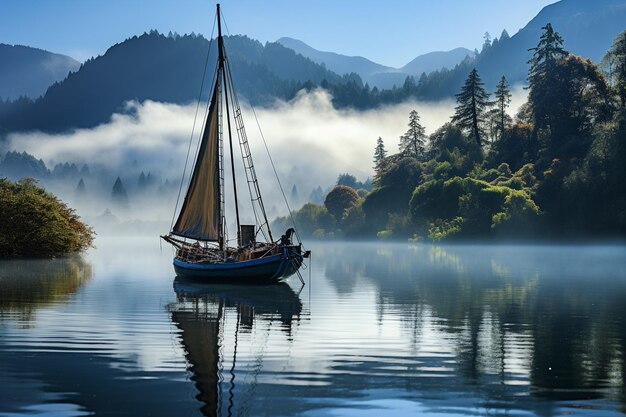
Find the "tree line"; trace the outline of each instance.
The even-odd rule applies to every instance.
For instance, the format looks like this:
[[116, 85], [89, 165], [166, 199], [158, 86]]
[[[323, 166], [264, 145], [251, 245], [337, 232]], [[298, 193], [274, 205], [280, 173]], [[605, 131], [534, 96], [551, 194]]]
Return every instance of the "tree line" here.
[[[374, 151], [374, 183], [370, 193], [338, 185], [326, 197], [324, 205], [307, 204], [294, 214], [295, 220], [304, 232], [319, 237], [329, 236], [431, 239], [496, 238], [541, 238], [560, 239], [594, 236], [626, 237], [626, 31], [618, 35], [602, 62], [603, 71], [591, 61], [571, 54], [563, 46], [563, 39], [548, 22], [528, 62], [528, 98], [513, 119], [506, 113], [512, 99], [507, 80], [503, 76], [492, 95], [487, 92], [477, 70], [471, 68], [460, 92], [456, 93], [457, 105], [452, 119], [427, 137], [417, 111], [410, 111], [407, 132], [400, 137], [400, 153], [388, 155], [383, 138], [378, 138]], [[282, 217], [276, 223], [283, 224], [288, 220]]]

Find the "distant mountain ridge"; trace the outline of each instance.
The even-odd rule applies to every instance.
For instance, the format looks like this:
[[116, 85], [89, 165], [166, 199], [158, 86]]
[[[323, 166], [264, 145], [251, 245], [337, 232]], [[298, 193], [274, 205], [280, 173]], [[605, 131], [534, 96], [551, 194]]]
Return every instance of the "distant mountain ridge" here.
[[379, 64], [361, 56], [348, 56], [330, 52], [320, 51], [299, 40], [287, 37], [283, 37], [275, 41], [319, 64], [323, 64], [327, 68], [338, 74], [356, 73], [362, 78], [363, 82], [379, 88], [390, 88], [394, 85], [402, 85], [408, 75], [418, 77], [424, 72], [429, 73], [443, 68], [452, 69], [466, 57], [475, 55], [472, 51], [466, 48], [456, 48], [450, 51], [436, 51], [418, 56], [401, 68], [395, 68]]
[[451, 69], [465, 58], [468, 56], [474, 56], [474, 52], [466, 48], [459, 47], [448, 51], [436, 51], [420, 55], [401, 68], [401, 70], [407, 73], [415, 75], [420, 75], [424, 72], [428, 73], [443, 68]]
[[[104, 55], [88, 60], [65, 79], [52, 85], [42, 97], [33, 103], [20, 103], [3, 111], [0, 101], [0, 130], [40, 129], [50, 131], [57, 131], [69, 128], [91, 127], [108, 120], [113, 113], [125, 111], [124, 104], [128, 101], [135, 100], [139, 101], [150, 100], [183, 104], [197, 100], [210, 41], [201, 36], [190, 35], [169, 37], [153, 31], [126, 40], [109, 48]], [[245, 36], [225, 36], [225, 42], [239, 94], [255, 103], [262, 103], [279, 98], [290, 98], [306, 82], [318, 84], [324, 80], [336, 84], [348, 82], [351, 77], [342, 77], [277, 43], [262, 44]], [[209, 62], [216, 62], [217, 47], [212, 47]], [[210, 65], [206, 73], [210, 77], [213, 69]]]
[[[256, 104], [272, 103], [276, 99], [292, 99], [299, 89], [321, 87], [331, 91], [334, 106], [362, 109], [399, 102], [413, 98], [431, 100], [451, 97], [458, 92], [471, 69], [476, 67], [488, 91], [493, 91], [498, 80], [504, 75], [511, 85], [525, 83], [528, 70], [529, 48], [536, 47], [543, 26], [550, 21], [564, 39], [566, 49], [573, 53], [599, 61], [615, 38], [626, 27], [626, 0], [563, 0], [545, 8], [512, 38], [505, 32], [491, 43], [485, 45], [478, 55], [464, 58], [452, 68], [444, 68], [429, 73], [413, 74], [381, 65], [361, 57], [348, 57], [337, 54], [317, 51], [298, 41], [292, 40], [291, 45], [319, 59], [333, 59], [336, 70], [350, 75], [340, 75], [325, 62], [321, 64], [278, 42], [262, 44], [245, 36], [230, 36], [225, 38], [238, 90], [241, 96]], [[125, 102], [151, 100], [176, 103], [188, 103], [197, 99], [209, 41], [197, 35], [167, 36], [152, 31], [112, 46], [104, 55], [87, 61], [65, 79], [52, 85], [43, 97], [33, 103], [23, 99], [13, 102], [0, 101], [0, 134], [16, 130], [38, 129], [52, 131], [94, 126], [107, 121], [113, 113], [126, 111]], [[377, 77], [385, 77], [397, 87], [386, 89], [364, 86], [363, 79], [367, 82]], [[404, 67], [408, 71], [420, 71], [419, 57]], [[456, 59], [464, 53], [462, 49], [447, 52], [457, 54]], [[435, 54], [436, 59], [441, 63], [441, 54]], [[427, 53], [423, 61], [432, 62], [429, 57]], [[214, 63], [216, 47], [210, 59]]]
[[[489, 46], [476, 56], [469, 49], [459, 48], [443, 53], [431, 53], [420, 56], [402, 68], [396, 69], [371, 62], [369, 68], [382, 70], [378, 72], [365, 72], [355, 66], [350, 69], [357, 73], [372, 86], [389, 89], [392, 85], [401, 86], [407, 75], [413, 75], [417, 81], [423, 71], [430, 75], [421, 90], [426, 92], [425, 96], [431, 98], [450, 96], [457, 93], [471, 68], [476, 67], [489, 89], [493, 89], [502, 75], [506, 76], [511, 84], [525, 83], [528, 69], [527, 62], [533, 54], [528, 49], [535, 47], [541, 34], [541, 28], [549, 22], [561, 35], [565, 41], [565, 48], [570, 52], [598, 63], [611, 44], [615, 36], [626, 28], [626, 0], [562, 0], [545, 7], [526, 25], [510, 38], [505, 32]], [[277, 42], [284, 42], [297, 52], [317, 62], [323, 62], [329, 69], [333, 69], [333, 63], [343, 56], [344, 67], [334, 67], [346, 71], [347, 64], [357, 62], [341, 55], [318, 51], [301, 42], [286, 38], [281, 38]]]
[[626, 29], [626, 0], [564, 0], [546, 6], [526, 25], [513, 36], [504, 36], [485, 47], [475, 58], [463, 61], [451, 71], [442, 71], [431, 73], [420, 87], [421, 92], [432, 98], [449, 97], [458, 92], [473, 67], [477, 69], [488, 91], [493, 91], [499, 79], [504, 75], [511, 85], [526, 83], [528, 71], [528, 60], [533, 56], [529, 49], [536, 46], [542, 33], [542, 29], [547, 23], [551, 23], [553, 27], [564, 39], [564, 46], [570, 53], [599, 62], [617, 35]]
[[535, 38], [541, 33], [541, 28], [549, 22], [561, 33], [565, 40], [565, 47], [575, 54], [599, 62], [617, 34], [626, 29], [626, 0], [564, 0], [545, 7], [522, 29], [518, 32], [520, 36]]
[[382, 72], [393, 71], [397, 71], [397, 69], [379, 64], [360, 56], [347, 56], [332, 52], [320, 51], [299, 40], [287, 37], [282, 37], [275, 42], [295, 51], [295, 52], [304, 56], [319, 64], [324, 64], [325, 67], [338, 74], [344, 74], [353, 72], [359, 74], [365, 81], [368, 75]]
[[0, 43], [0, 98], [13, 100], [21, 96], [36, 98], [44, 94], [49, 86], [56, 82], [64, 79], [70, 71], [77, 71], [81, 63], [68, 56], [26, 46], [4, 44]]

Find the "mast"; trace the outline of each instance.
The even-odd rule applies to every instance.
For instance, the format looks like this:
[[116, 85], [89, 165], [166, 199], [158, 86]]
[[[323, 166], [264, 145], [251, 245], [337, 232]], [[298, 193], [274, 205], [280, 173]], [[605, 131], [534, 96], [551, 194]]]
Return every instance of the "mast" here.
[[237, 241], [239, 245], [240, 238], [240, 222], [236, 183], [234, 159], [230, 114], [229, 108], [227, 80], [224, 62], [225, 62], [223, 39], [221, 29], [221, 20], [220, 5], [218, 2], [217, 7], [218, 37], [218, 70], [222, 74], [218, 73], [218, 80], [221, 74], [223, 79], [225, 103], [228, 131], [231, 166], [233, 186], [237, 228]]

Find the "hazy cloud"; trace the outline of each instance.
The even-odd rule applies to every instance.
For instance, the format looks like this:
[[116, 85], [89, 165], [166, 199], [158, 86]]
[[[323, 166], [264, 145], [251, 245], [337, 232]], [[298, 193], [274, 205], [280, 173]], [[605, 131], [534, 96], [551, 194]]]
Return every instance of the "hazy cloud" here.
[[[349, 172], [361, 180], [373, 175], [372, 164], [373, 152], [378, 136], [382, 137], [389, 153], [397, 152], [399, 137], [407, 130], [408, 114], [413, 109], [417, 110], [429, 134], [449, 120], [454, 111], [455, 102], [451, 99], [437, 102], [419, 102], [413, 101], [366, 111], [333, 108], [330, 95], [321, 89], [308, 93], [303, 92], [290, 102], [277, 101], [272, 107], [255, 109], [257, 116], [286, 192], [296, 183], [301, 200], [306, 199], [313, 188], [320, 186], [325, 189], [333, 185], [339, 173]], [[8, 139], [8, 149], [28, 152], [50, 164], [57, 162], [100, 163], [124, 173], [124, 168], [137, 160], [142, 170], [156, 172], [171, 179], [179, 178], [182, 173], [194, 118], [195, 105], [184, 106], [148, 101], [143, 103], [129, 102], [127, 114], [115, 114], [108, 123], [89, 129], [79, 129], [65, 134], [49, 134], [37, 132], [11, 134]], [[251, 109], [244, 108], [243, 113], [257, 171], [263, 192], [282, 206], [280, 194]], [[526, 91], [516, 87], [511, 114], [525, 101]], [[195, 150], [201, 122], [197, 122], [192, 152]]]

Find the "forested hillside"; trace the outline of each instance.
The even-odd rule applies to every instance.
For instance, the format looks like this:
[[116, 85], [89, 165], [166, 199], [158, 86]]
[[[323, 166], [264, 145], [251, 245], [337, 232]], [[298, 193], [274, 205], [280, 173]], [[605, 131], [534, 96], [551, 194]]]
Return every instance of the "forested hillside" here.
[[[151, 100], [184, 104], [198, 99], [206, 61], [213, 64], [216, 59], [216, 45], [210, 46], [209, 41], [199, 35], [167, 36], [154, 31], [127, 40], [110, 48], [104, 55], [85, 62], [77, 72], [71, 74], [64, 80], [51, 86], [43, 97], [33, 102], [25, 98], [12, 102], [0, 101], [0, 126], [3, 131], [38, 129], [48, 131], [59, 131], [79, 127], [91, 127], [107, 121], [114, 112], [124, 111], [124, 104], [130, 100]], [[301, 87], [303, 82], [318, 83], [326, 79], [335, 84], [346, 83], [350, 76], [341, 77], [286, 48], [279, 44], [269, 43], [265, 45], [244, 36], [229, 36], [225, 41], [238, 90], [243, 97], [254, 103], [263, 103], [278, 98], [291, 98]], [[207, 77], [214, 73], [211, 66], [207, 70]]]
[[[400, 138], [400, 153], [388, 156], [384, 140], [380, 137], [374, 152], [375, 181], [373, 191], [357, 190], [340, 184], [327, 195], [323, 205], [307, 204], [295, 213], [296, 222], [304, 233], [320, 237], [339, 236], [357, 238], [404, 238], [442, 240], [485, 238], [527, 239], [531, 238], [562, 239], [597, 237], [626, 238], [626, 31], [619, 34], [603, 59], [611, 62], [610, 71], [604, 73], [591, 61], [569, 53], [565, 48], [566, 42], [548, 22], [539, 36], [527, 69], [530, 97], [513, 120], [506, 112], [511, 96], [506, 77], [501, 77], [494, 94], [489, 95], [477, 69], [469, 71], [458, 94], [456, 111], [451, 120], [427, 138], [417, 110], [410, 113], [407, 132]], [[289, 219], [277, 219], [277, 227], [285, 227]]]
[[81, 66], [79, 62], [68, 56], [53, 53], [39, 49], [20, 45], [8, 45], [0, 43], [0, 98], [15, 100], [22, 96], [36, 98], [44, 94], [50, 85], [67, 77], [69, 71], [75, 71]]
[[[505, 30], [496, 38], [487, 37], [479, 53], [462, 61], [453, 68], [394, 79], [397, 85], [388, 89], [381, 89], [365, 84], [356, 72], [340, 75], [278, 43], [262, 43], [243, 36], [230, 36], [225, 39], [239, 94], [254, 104], [266, 104], [278, 99], [290, 100], [301, 89], [326, 88], [332, 95], [334, 105], [339, 108], [350, 107], [358, 109], [372, 108], [409, 99], [434, 100], [453, 96], [459, 89], [470, 70], [476, 67], [488, 89], [494, 89], [501, 76], [505, 76], [511, 85], [527, 82], [526, 67], [535, 41], [545, 23], [552, 22], [554, 28], [565, 36], [567, 48], [573, 53], [598, 63], [614, 37], [621, 31], [626, 20], [626, 0], [602, 0], [591, 2], [580, 0], [563, 0], [545, 8], [530, 22], [511, 38]], [[136, 36], [110, 48], [104, 55], [88, 61], [66, 79], [50, 87], [43, 97], [33, 102], [29, 99], [8, 100], [0, 95], [0, 134], [18, 130], [62, 131], [79, 127], [91, 127], [107, 121], [114, 112], [125, 112], [125, 103], [130, 100], [152, 100], [176, 103], [187, 103], [197, 100], [210, 41], [195, 35], [164, 35], [153, 31], [140, 36]], [[341, 69], [346, 70], [356, 64], [355, 71], [365, 68], [363, 59], [342, 60]], [[365, 60], [366, 68], [386, 68]], [[215, 62], [216, 48], [212, 48], [209, 62]], [[212, 74], [211, 63], [206, 74]]]

